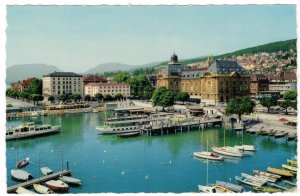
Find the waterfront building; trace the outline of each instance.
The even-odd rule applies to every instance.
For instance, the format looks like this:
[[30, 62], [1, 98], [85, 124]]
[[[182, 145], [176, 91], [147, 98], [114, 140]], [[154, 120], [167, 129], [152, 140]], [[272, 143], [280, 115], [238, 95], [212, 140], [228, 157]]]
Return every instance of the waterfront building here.
[[87, 74], [89, 75], [84, 75], [83, 78], [83, 84], [85, 85], [91, 83], [98, 83], [102, 82], [103, 83], [107, 82], [107, 79], [106, 78], [101, 76], [97, 74]]
[[273, 75], [269, 75], [269, 90], [271, 91], [275, 91], [280, 92], [281, 95], [285, 93], [286, 91], [291, 90], [296, 90], [297, 86], [297, 78], [296, 73], [291, 71], [287, 72], [281, 71], [282, 72], [277, 72], [277, 73]]
[[27, 79], [12, 83], [11, 82], [11, 87], [13, 90], [22, 92], [27, 91], [28, 87], [31, 83], [34, 78], [27, 78]]
[[85, 95], [90, 95], [91, 97], [95, 97], [96, 94], [99, 93], [105, 96], [105, 95], [109, 95], [114, 96], [117, 94], [121, 94], [125, 97], [131, 96], [130, 95], [130, 88], [129, 84], [125, 83], [90, 83], [86, 85], [85, 84], [84, 91]]
[[79, 94], [83, 97], [83, 76], [72, 72], [54, 72], [43, 76], [43, 96], [46, 97], [52, 96], [57, 97], [61, 95], [69, 93], [74, 94]]
[[253, 74], [255, 75], [251, 75], [250, 82], [250, 93], [252, 97], [255, 97], [260, 94], [261, 91], [269, 91], [269, 80], [267, 76], [263, 74]]
[[227, 102], [231, 98], [235, 96], [245, 96], [250, 94], [249, 86], [250, 84], [250, 76], [246, 69], [240, 66], [236, 61], [222, 60], [217, 60], [213, 61], [209, 58], [206, 64], [200, 68], [194, 69], [196, 68], [191, 69], [185, 66], [182, 66], [178, 61], [177, 56], [174, 53], [171, 58], [171, 63], [176, 59], [176, 64], [172, 64], [173, 66], [180, 65], [177, 69], [171, 67], [165, 67], [163, 71], [159, 72], [163, 74], [158, 77], [157, 87], [164, 87], [171, 90], [175, 91], [186, 92], [193, 98], [201, 99], [201, 103], [215, 105], [221, 102]]

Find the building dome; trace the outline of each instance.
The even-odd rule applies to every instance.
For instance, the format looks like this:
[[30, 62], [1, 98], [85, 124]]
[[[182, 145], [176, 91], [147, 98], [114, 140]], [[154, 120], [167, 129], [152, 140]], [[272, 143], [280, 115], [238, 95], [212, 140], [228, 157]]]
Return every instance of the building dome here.
[[178, 62], [178, 57], [174, 52], [173, 55], [171, 57], [171, 62]]

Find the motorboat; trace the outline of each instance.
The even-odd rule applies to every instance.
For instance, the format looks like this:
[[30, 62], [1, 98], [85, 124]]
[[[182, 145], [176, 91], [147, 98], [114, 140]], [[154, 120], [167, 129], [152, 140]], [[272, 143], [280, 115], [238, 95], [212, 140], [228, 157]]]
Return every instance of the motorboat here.
[[36, 193], [25, 188], [21, 186], [17, 188], [16, 191], [17, 194], [36, 194]]
[[222, 161], [224, 160], [222, 156], [216, 155], [210, 152], [205, 151], [202, 151], [198, 152], [193, 152], [193, 156], [200, 158], [207, 159], [211, 160]]
[[238, 176], [235, 176], [235, 179], [239, 182], [252, 186], [257, 187], [261, 187], [264, 183], [256, 181], [246, 178]]
[[265, 179], [260, 177], [250, 175], [245, 173], [241, 173], [241, 176], [248, 179], [259, 182], [264, 184], [267, 183], [268, 180]]
[[281, 178], [281, 176], [279, 175], [270, 173], [264, 172], [257, 170], [253, 170], [253, 173], [259, 175], [260, 176], [264, 176], [273, 178], [277, 179], [277, 180]]
[[44, 125], [36, 125], [32, 122], [27, 122], [29, 123], [23, 123], [15, 127], [10, 128], [6, 130], [6, 140], [18, 139], [27, 138], [44, 135], [50, 134], [57, 133], [60, 131], [60, 126]]
[[213, 151], [220, 154], [228, 156], [239, 157], [243, 157], [243, 153], [242, 153], [237, 149], [233, 147], [226, 146], [224, 147], [213, 147], [211, 148], [212, 150]]
[[76, 178], [66, 176], [63, 176], [59, 177], [59, 179], [60, 180], [68, 184], [73, 185], [81, 185], [81, 180]]
[[218, 185], [224, 187], [233, 191], [237, 193], [241, 193], [245, 191], [243, 187], [239, 185], [233, 184], [228, 182], [220, 181], [216, 181], [216, 185]]
[[33, 187], [35, 191], [41, 194], [49, 194], [53, 193], [53, 191], [47, 187], [39, 184], [34, 183], [36, 184], [33, 184]]
[[288, 170], [282, 169], [280, 169], [268, 167], [267, 170], [268, 172], [283, 176], [288, 177], [292, 177], [294, 176], [293, 172]]
[[26, 171], [19, 169], [12, 169], [11, 172], [12, 177], [17, 180], [23, 181], [27, 181], [33, 179], [32, 175]]
[[43, 167], [40, 169], [41, 171], [44, 175], [48, 175], [53, 173], [53, 169], [52, 171], [51, 169], [47, 167]]
[[69, 188], [69, 186], [64, 182], [60, 180], [51, 180], [44, 183], [51, 189], [55, 191], [65, 191], [67, 192]]
[[242, 145], [238, 146], [233, 146], [239, 150], [244, 151], [256, 151], [256, 150], [255, 146], [251, 145]]
[[26, 166], [29, 162], [29, 157], [26, 158], [17, 162], [16, 165], [17, 168], [21, 168]]

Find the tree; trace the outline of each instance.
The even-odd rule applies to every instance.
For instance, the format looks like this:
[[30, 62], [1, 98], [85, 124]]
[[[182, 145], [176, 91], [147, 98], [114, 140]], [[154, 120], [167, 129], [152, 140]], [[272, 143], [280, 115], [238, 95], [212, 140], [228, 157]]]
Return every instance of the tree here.
[[33, 78], [33, 79], [29, 85], [28, 86], [27, 92], [31, 94], [40, 94], [41, 96], [42, 92], [42, 80], [35, 78]]
[[57, 98], [63, 102], [63, 103], [67, 101], [68, 99], [67, 95], [65, 94], [63, 94], [61, 95]]
[[79, 94], [73, 94], [71, 98], [72, 99], [76, 102], [82, 99], [81, 95]]
[[117, 93], [115, 96], [115, 99], [120, 100], [118, 99], [123, 99], [123, 95], [121, 93]]
[[106, 101], [110, 101], [113, 100], [112, 96], [108, 94], [104, 96], [106, 97], [104, 98]]
[[175, 100], [175, 96], [174, 92], [163, 87], [162, 87], [154, 90], [152, 97], [152, 102], [153, 106], [159, 106], [163, 107], [163, 112], [164, 110], [164, 108], [169, 106], [173, 105]]
[[285, 110], [285, 114], [288, 115], [288, 113], [287, 109], [293, 105], [291, 101], [292, 100], [285, 100], [280, 103], [280, 107], [284, 108]]
[[276, 99], [272, 97], [263, 97], [259, 99], [261, 105], [265, 107], [267, 107], [268, 111], [269, 114], [269, 110], [271, 106], [276, 106], [277, 104], [277, 99]]
[[239, 122], [241, 120], [241, 116], [244, 114], [248, 114], [252, 113], [255, 106], [255, 102], [251, 100], [251, 98], [247, 96], [241, 97], [237, 96], [230, 100], [225, 109], [225, 113], [226, 115], [237, 114], [239, 118]]
[[130, 86], [131, 94], [132, 96], [141, 98], [146, 99], [150, 99], [152, 95], [153, 90], [154, 90], [149, 79], [144, 75], [135, 75], [137, 76], [132, 76], [132, 77], [128, 79], [128, 83]]
[[49, 100], [51, 103], [52, 105], [55, 99], [54, 96], [49, 96], [48, 98], [48, 102]]
[[87, 101], [91, 101], [91, 96], [89, 95], [85, 95], [84, 100]]
[[104, 98], [103, 94], [99, 93], [97, 93], [96, 95], [95, 93], [95, 97], [98, 101], [99, 103], [101, 99], [102, 100]]
[[117, 82], [118, 83], [126, 82], [129, 78], [129, 74], [126, 72], [120, 72], [122, 71], [118, 72], [117, 73], [113, 75], [113, 81]]
[[297, 91], [293, 90], [290, 90], [286, 92], [283, 94], [283, 99], [288, 100], [296, 100], [297, 98]]
[[295, 109], [297, 109], [297, 92], [294, 90], [290, 90], [286, 92], [283, 94], [283, 98], [284, 100], [285, 101], [281, 102], [280, 106], [285, 109], [285, 113], [287, 116], [288, 112], [287, 110], [290, 106], [291, 107]]
[[186, 92], [177, 92], [175, 98], [176, 101], [182, 101], [184, 105], [184, 102], [188, 100], [190, 97], [188, 93]]

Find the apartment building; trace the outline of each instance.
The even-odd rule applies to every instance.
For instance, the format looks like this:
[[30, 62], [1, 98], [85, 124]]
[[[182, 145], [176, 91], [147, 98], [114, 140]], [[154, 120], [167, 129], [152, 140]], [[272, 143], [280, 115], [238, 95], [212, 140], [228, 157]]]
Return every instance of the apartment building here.
[[120, 93], [121, 94], [125, 97], [131, 96], [130, 95], [130, 86], [126, 83], [90, 83], [86, 85], [85, 84], [84, 91], [85, 95], [89, 95], [92, 97], [96, 97], [94, 96], [98, 93], [105, 95], [103, 96], [108, 95], [115, 96], [115, 95]]

